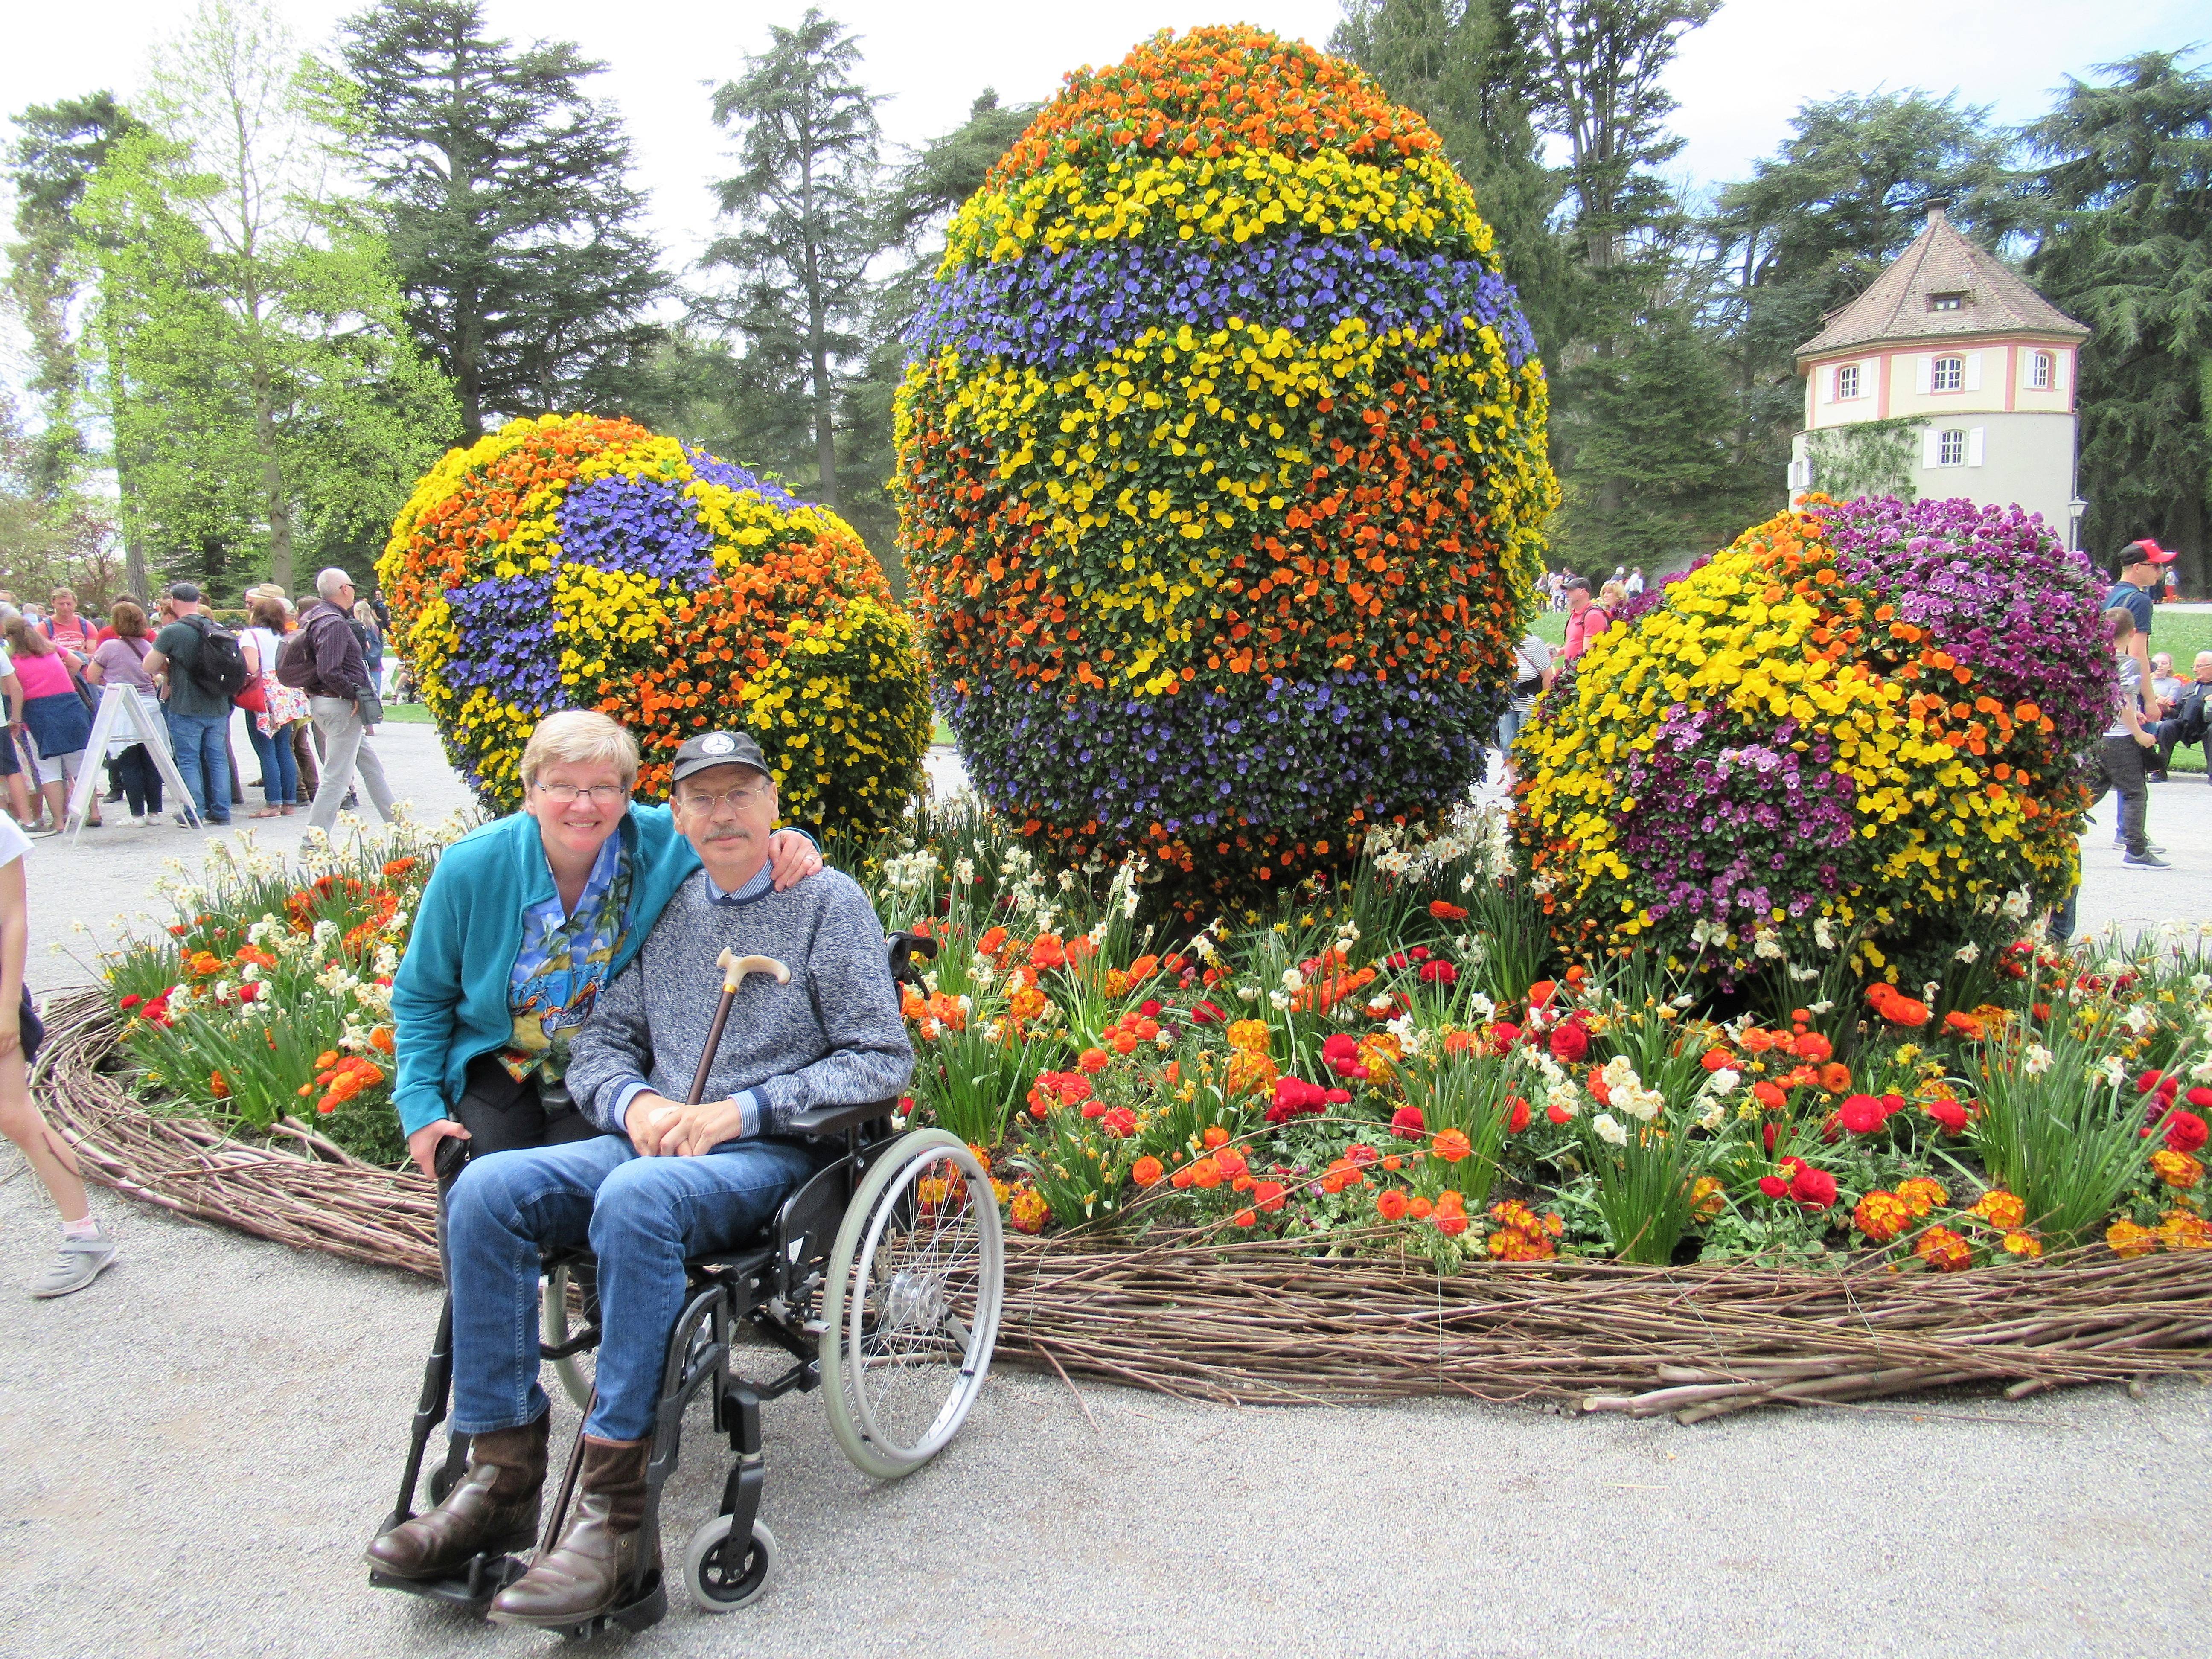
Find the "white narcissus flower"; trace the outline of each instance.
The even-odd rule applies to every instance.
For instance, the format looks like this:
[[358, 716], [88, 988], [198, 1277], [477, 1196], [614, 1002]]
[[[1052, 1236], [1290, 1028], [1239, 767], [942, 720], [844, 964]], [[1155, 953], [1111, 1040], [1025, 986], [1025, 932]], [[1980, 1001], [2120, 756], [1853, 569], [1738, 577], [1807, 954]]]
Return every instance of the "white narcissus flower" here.
[[1954, 953], [1954, 961], [1970, 964], [1977, 961], [1980, 953], [1976, 943], [1969, 940]]
[[1698, 1121], [1698, 1125], [1708, 1132], [1717, 1133], [1727, 1123], [1729, 1113], [1725, 1104], [1717, 1099]]
[[1808, 1005], [1808, 1012], [1817, 1015], [1824, 1015], [1833, 1009], [1835, 1005], [1832, 1000], [1825, 1000]]
[[2155, 1016], [2148, 1007], [2139, 1005], [2128, 1008], [2123, 1016], [2124, 1021], [2135, 1035], [2140, 1036], [2154, 1023]]
[[2024, 920], [2029, 913], [2031, 896], [2027, 887], [2014, 890], [2007, 895], [2002, 906], [2003, 914], [2008, 918], [2016, 921]]
[[1717, 1097], [1725, 1097], [1737, 1087], [1741, 1080], [1741, 1074], [1733, 1069], [1723, 1066], [1711, 1074], [1706, 1084], [1707, 1089]]
[[1237, 996], [1243, 1001], [1249, 1002], [1256, 1000], [1259, 994], [1256, 987], [1248, 986], [1241, 986], [1237, 988]]
[[2119, 1056], [2107, 1056], [2094, 1066], [2094, 1073], [2109, 1086], [2117, 1088], [2124, 1079], [2127, 1073], [2124, 1061]]
[[2031, 1043], [2023, 1050], [2022, 1068], [2027, 1075], [2039, 1076], [2048, 1072], [2051, 1067], [2054, 1058], [2052, 1051], [2039, 1044]]
[[1272, 991], [1267, 994], [1271, 1006], [1278, 1012], [1287, 1012], [1291, 1005], [1291, 997], [1281, 991]]
[[1469, 1010], [1479, 1018], [1485, 1021], [1493, 1020], [1496, 1012], [1495, 1005], [1485, 994], [1476, 992], [1472, 994], [1468, 1000]]
[[1297, 967], [1285, 969], [1280, 979], [1285, 991], [1294, 993], [1304, 988], [1305, 984], [1304, 975]]
[[1626, 1127], [1609, 1114], [1601, 1112], [1593, 1118], [1591, 1127], [1600, 1139], [1613, 1146], [1621, 1146], [1626, 1144], [1629, 1136]]
[[1612, 1103], [1640, 1121], [1648, 1124], [1656, 1120], [1664, 1104], [1663, 1097], [1658, 1091], [1632, 1085], [1611, 1091]]
[[1573, 1088], [1562, 1085], [1553, 1086], [1547, 1095], [1547, 1106], [1566, 1118], [1579, 1115], [1579, 1099]]
[[1761, 927], [1756, 932], [1754, 937], [1754, 956], [1763, 958], [1780, 960], [1784, 955], [1778, 933], [1771, 927]]
[[1640, 1085], [1640, 1080], [1633, 1068], [1632, 1063], [1626, 1055], [1615, 1055], [1601, 1070], [1609, 1092]]
[[1814, 933], [1816, 944], [1821, 950], [1834, 951], [1838, 946], [1828, 919], [1825, 915], [1815, 918], [1814, 923]]

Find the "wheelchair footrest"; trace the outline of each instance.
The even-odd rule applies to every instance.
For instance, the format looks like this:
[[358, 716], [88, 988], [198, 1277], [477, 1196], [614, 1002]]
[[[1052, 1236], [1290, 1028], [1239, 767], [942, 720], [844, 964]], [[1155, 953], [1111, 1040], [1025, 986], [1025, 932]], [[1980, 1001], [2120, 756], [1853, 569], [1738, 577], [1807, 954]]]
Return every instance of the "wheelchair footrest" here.
[[667, 1612], [667, 1595], [664, 1574], [656, 1569], [647, 1578], [644, 1590], [636, 1599], [606, 1613], [562, 1629], [561, 1633], [570, 1639], [587, 1640], [600, 1635], [611, 1626], [618, 1626], [633, 1633], [641, 1632], [662, 1620]]
[[407, 1578], [372, 1569], [369, 1577], [372, 1587], [397, 1589], [483, 1615], [501, 1591], [520, 1578], [527, 1570], [528, 1561], [514, 1554], [479, 1555], [472, 1559], [466, 1571], [443, 1577], [428, 1579]]

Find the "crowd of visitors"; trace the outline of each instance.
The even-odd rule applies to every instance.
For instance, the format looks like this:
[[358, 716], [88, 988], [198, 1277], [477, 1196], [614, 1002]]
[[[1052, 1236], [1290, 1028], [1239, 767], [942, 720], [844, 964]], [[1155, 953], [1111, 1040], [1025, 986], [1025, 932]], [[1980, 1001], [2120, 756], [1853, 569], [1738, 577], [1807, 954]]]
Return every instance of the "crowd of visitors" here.
[[[173, 584], [149, 611], [136, 597], [115, 600], [104, 623], [82, 614], [71, 589], [55, 589], [46, 608], [0, 590], [0, 691], [7, 701], [7, 723], [0, 732], [0, 787], [15, 824], [33, 838], [64, 830], [77, 776], [88, 763], [105, 767], [105, 790], [94, 793], [84, 825], [102, 826], [101, 807], [123, 804], [131, 827], [158, 823], [166, 811], [179, 827], [227, 826], [247, 786], [261, 788], [264, 804], [250, 816], [270, 818], [307, 809], [311, 823], [327, 830], [351, 798], [356, 772], [380, 814], [391, 817], [391, 796], [369, 738], [380, 718], [384, 621], [341, 570], [319, 575], [315, 596], [299, 606], [275, 583], [246, 590], [245, 626], [234, 629], [210, 612], [195, 583]], [[87, 755], [101, 696], [108, 686], [126, 687], [138, 701], [153, 745], [135, 731], [118, 732], [99, 757]], [[233, 710], [241, 711], [261, 775], [249, 786], [241, 776], [231, 731]], [[152, 748], [167, 751], [188, 799], [167, 800], [162, 768]]]

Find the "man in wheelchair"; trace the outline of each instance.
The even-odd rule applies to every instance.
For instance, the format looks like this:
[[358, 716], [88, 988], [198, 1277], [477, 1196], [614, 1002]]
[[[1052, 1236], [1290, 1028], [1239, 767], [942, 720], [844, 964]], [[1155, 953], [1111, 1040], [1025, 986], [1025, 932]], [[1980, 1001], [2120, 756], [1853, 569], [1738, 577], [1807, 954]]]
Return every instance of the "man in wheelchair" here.
[[[469, 1163], [447, 1198], [453, 1432], [469, 1437], [466, 1472], [434, 1509], [380, 1535], [367, 1552], [373, 1567], [391, 1578], [432, 1581], [454, 1573], [479, 1554], [524, 1551], [533, 1542], [548, 1462], [549, 1401], [538, 1382], [540, 1257], [549, 1250], [588, 1245], [596, 1256], [600, 1323], [595, 1395], [585, 1424], [578, 1501], [557, 1542], [491, 1604], [500, 1622], [571, 1629], [629, 1603], [661, 1565], [646, 1540], [647, 1471], [666, 1353], [686, 1296], [685, 1261], [751, 1242], [827, 1154], [786, 1132], [808, 1108], [878, 1102], [899, 1094], [913, 1066], [878, 921], [858, 884], [833, 871], [777, 893], [767, 862], [777, 793], [759, 747], [744, 732], [713, 732], [683, 744], [672, 770], [676, 820], [704, 864], [676, 892], [634, 962], [604, 992], [590, 1022], [574, 1039], [566, 1081], [579, 1109], [604, 1133], [595, 1138], [486, 1156]], [[787, 983], [760, 972], [742, 979], [718, 1047], [710, 1031], [725, 986], [724, 952], [772, 957], [790, 969]], [[694, 1076], [711, 1050], [703, 1091]]]

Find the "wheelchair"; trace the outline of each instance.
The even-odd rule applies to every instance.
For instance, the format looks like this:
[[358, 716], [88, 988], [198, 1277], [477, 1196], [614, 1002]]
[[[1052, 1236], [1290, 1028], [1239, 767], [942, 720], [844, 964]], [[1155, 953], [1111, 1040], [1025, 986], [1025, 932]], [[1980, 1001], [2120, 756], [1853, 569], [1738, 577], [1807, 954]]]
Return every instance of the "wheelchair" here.
[[[678, 1465], [684, 1415], [696, 1395], [708, 1395], [714, 1433], [727, 1436], [734, 1456], [716, 1512], [691, 1532], [681, 1561], [685, 1589], [702, 1611], [721, 1613], [748, 1605], [766, 1590], [779, 1565], [778, 1543], [759, 1515], [765, 1472], [760, 1407], [792, 1392], [821, 1389], [832, 1435], [850, 1462], [872, 1479], [894, 1480], [918, 1470], [954, 1438], [987, 1379], [1000, 1314], [1005, 1250], [997, 1202], [988, 1175], [971, 1149], [942, 1129], [893, 1131], [893, 1102], [815, 1109], [795, 1118], [791, 1132], [842, 1149], [787, 1198], [764, 1233], [744, 1246], [686, 1263], [687, 1296], [668, 1343], [647, 1467], [643, 1555], [659, 1554], [661, 1490]], [[599, 1341], [594, 1263], [588, 1249], [556, 1249], [544, 1257], [540, 1351], [579, 1409], [588, 1409], [592, 1388], [580, 1362]], [[397, 1504], [382, 1530], [410, 1521], [434, 1431], [448, 1415], [452, 1378], [453, 1310], [447, 1297], [426, 1367]], [[410, 1592], [479, 1615], [530, 1564], [514, 1555], [479, 1555], [451, 1578], [404, 1579], [371, 1569], [372, 1585]], [[592, 1638], [611, 1626], [641, 1632], [666, 1614], [667, 1584], [656, 1571], [632, 1602], [566, 1631], [571, 1638]], [[735, 1338], [748, 1325], [790, 1361], [775, 1377], [755, 1382], [738, 1374]], [[427, 1478], [428, 1503], [434, 1507], [466, 1471], [467, 1437], [450, 1435], [445, 1457]], [[915, 957], [935, 956], [935, 941], [900, 933], [890, 942], [894, 980], [916, 981]], [[560, 1536], [580, 1461], [574, 1455], [540, 1539], [543, 1550]]]

